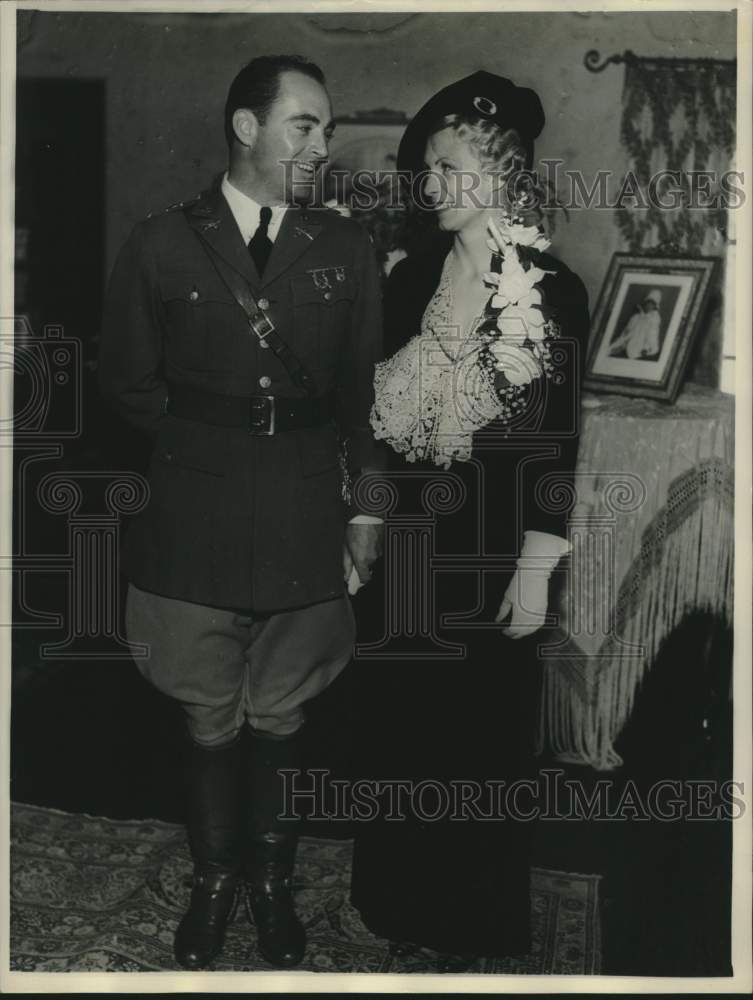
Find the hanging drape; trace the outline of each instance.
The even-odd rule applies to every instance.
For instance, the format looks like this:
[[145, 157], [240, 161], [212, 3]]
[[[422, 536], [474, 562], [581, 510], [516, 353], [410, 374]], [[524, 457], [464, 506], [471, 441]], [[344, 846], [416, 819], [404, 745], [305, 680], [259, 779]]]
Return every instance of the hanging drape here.
[[[693, 255], [718, 254], [723, 247], [727, 226], [721, 177], [729, 170], [734, 155], [735, 137], [736, 66], [734, 62], [691, 60], [655, 60], [634, 58], [626, 60], [621, 129], [621, 140], [629, 156], [629, 166], [642, 192], [647, 193], [652, 179], [661, 171], [681, 171], [685, 179], [678, 185], [676, 178], [667, 177], [656, 186], [656, 198], [647, 197], [648, 209], [637, 208], [628, 200], [616, 213], [616, 220], [625, 242], [625, 248], [634, 251], [672, 243], [679, 252]], [[694, 180], [708, 188], [701, 193], [696, 189], [695, 203], [702, 205], [715, 198], [720, 204], [710, 208], [693, 207], [690, 172], [712, 171], [711, 182]], [[659, 199], [667, 206], [679, 202], [676, 207], [663, 207], [656, 203]], [[684, 198], [672, 194], [684, 187]]]

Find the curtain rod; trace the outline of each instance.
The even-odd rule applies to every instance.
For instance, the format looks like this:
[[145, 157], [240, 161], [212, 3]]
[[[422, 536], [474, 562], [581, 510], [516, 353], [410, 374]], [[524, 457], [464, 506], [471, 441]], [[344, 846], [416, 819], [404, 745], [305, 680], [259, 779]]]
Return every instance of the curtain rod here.
[[631, 65], [639, 64], [681, 70], [692, 70], [707, 67], [732, 67], [736, 65], [736, 59], [721, 59], [684, 57], [680, 58], [668, 57], [640, 57], [630, 50], [626, 50], [621, 54], [614, 54], [600, 63], [600, 52], [592, 49], [587, 52], [584, 58], [584, 66], [593, 73], [601, 73], [610, 63], [618, 64], [623, 63]]

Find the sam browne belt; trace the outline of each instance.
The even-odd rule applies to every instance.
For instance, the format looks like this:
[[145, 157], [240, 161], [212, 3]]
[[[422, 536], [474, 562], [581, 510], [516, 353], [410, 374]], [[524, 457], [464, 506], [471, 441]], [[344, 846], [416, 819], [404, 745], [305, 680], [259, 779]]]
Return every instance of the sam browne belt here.
[[184, 384], [171, 384], [163, 412], [176, 417], [227, 428], [242, 428], [255, 435], [269, 436], [278, 433], [323, 425], [335, 418], [335, 393], [330, 393], [317, 397], [295, 398], [266, 395], [234, 396], [217, 393]]

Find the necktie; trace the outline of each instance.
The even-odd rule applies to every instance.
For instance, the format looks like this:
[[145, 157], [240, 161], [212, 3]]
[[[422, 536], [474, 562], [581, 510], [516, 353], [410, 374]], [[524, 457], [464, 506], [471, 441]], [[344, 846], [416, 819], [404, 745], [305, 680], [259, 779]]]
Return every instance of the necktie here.
[[258, 273], [262, 276], [272, 249], [272, 242], [267, 234], [272, 215], [272, 209], [266, 206], [261, 208], [259, 225], [248, 244], [248, 250], [255, 263]]

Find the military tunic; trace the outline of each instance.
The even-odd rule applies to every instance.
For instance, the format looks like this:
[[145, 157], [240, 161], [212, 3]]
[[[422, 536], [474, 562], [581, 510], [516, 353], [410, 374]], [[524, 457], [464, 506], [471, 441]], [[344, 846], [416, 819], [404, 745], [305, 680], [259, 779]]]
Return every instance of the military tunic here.
[[[341, 595], [343, 528], [353, 512], [342, 502], [338, 436], [347, 437], [353, 472], [379, 464], [368, 424], [374, 364], [381, 357], [381, 313], [379, 276], [369, 238], [358, 224], [326, 209], [287, 209], [262, 278], [257, 272], [228, 205], [217, 185], [187, 207], [179, 206], [138, 223], [117, 259], [108, 289], [99, 363], [100, 387], [123, 417], [152, 434], [154, 445], [149, 471], [150, 497], [146, 509], [134, 519], [125, 538], [124, 569], [130, 581], [143, 590], [207, 606], [245, 608], [266, 613], [309, 605]], [[319, 394], [335, 393], [338, 421], [267, 436], [252, 435], [247, 429], [219, 427], [165, 414], [165, 402], [175, 384], [236, 396], [259, 394], [299, 398], [303, 396], [278, 358], [250, 330], [247, 317], [220, 276], [190, 222], [195, 222], [223, 259], [243, 277], [285, 341], [312, 374]]]

